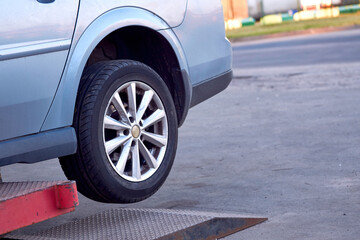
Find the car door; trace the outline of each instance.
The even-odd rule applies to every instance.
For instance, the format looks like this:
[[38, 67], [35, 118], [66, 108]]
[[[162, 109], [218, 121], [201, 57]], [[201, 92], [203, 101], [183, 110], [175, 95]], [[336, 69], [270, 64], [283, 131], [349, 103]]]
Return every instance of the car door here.
[[61, 77], [71, 43], [77, 15], [79, 0], [0, 0], [0, 141], [25, 135], [37, 133], [40, 129], [55, 93]]

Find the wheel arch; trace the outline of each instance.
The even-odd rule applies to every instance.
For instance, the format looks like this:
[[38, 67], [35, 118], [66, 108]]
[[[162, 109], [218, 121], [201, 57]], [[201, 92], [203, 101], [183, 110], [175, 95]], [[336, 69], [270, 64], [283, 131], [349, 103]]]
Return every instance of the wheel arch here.
[[[178, 101], [177, 105], [179, 127], [183, 123], [190, 105], [190, 101], [192, 92], [192, 87], [189, 78], [189, 71], [185, 55], [180, 43], [176, 36], [164, 20], [152, 13], [143, 9], [132, 7], [122, 7], [105, 13], [92, 22], [84, 31], [76, 42], [73, 42], [60, 84], [46, 118], [40, 131], [43, 131], [72, 125], [75, 103], [80, 80], [83, 72], [95, 48], [105, 39], [115, 32], [130, 28], [143, 29], [156, 36], [167, 45], [169, 50], [168, 54], [172, 56], [177, 61], [178, 67], [172, 74], [179, 76], [172, 79], [174, 84], [178, 84], [183, 88], [183, 92], [179, 94], [176, 88], [172, 91], [174, 102]], [[158, 72], [160, 76], [163, 74]]]

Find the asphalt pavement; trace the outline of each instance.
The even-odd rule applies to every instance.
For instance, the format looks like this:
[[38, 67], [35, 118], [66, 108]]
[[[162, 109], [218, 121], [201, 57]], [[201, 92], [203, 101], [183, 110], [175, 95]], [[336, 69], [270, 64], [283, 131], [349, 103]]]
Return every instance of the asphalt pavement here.
[[[198, 210], [216, 212], [239, 213], [245, 216], [269, 217], [269, 221], [226, 238], [229, 239], [359, 239], [360, 233], [360, 88], [360, 29], [322, 34], [282, 38], [233, 44], [235, 78], [225, 91], [190, 110], [187, 120], [179, 130], [178, 153], [170, 175], [163, 187], [151, 198], [140, 203], [128, 205], [104, 204], [95, 202], [80, 196], [80, 205], [75, 212], [19, 230], [20, 233], [33, 232], [112, 208], [160, 208]], [[57, 160], [52, 160], [31, 165], [18, 164], [4, 167], [1, 172], [5, 181], [38, 180], [60, 180], [65, 179]]]

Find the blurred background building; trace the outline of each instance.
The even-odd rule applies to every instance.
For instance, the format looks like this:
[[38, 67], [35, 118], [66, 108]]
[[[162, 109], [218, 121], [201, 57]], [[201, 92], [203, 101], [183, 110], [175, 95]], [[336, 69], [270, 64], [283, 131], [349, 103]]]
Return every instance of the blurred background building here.
[[285, 13], [292, 10], [296, 11], [303, 10], [309, 10], [327, 7], [344, 5], [357, 4], [359, 3], [359, 0], [222, 0], [223, 5], [224, 9], [225, 20], [234, 19], [241, 19], [251, 17], [258, 19], [265, 15], [280, 13]]
[[224, 11], [224, 15], [225, 21], [229, 20], [230, 19], [247, 18], [249, 17], [248, 8], [248, 0], [222, 0]]

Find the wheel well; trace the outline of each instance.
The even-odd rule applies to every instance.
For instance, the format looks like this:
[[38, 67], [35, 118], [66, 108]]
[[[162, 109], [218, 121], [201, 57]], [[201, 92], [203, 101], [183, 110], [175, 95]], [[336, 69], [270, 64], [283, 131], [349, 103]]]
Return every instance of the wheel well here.
[[163, 36], [157, 32], [148, 28], [137, 26], [133, 26], [131, 27], [126, 27], [113, 32], [107, 36], [95, 47], [88, 60], [86, 66], [89, 66], [100, 61], [120, 59], [127, 59], [139, 61], [149, 66], [158, 73], [165, 82], [170, 91], [173, 98], [179, 124], [184, 112], [186, 93], [178, 60], [171, 46]]

